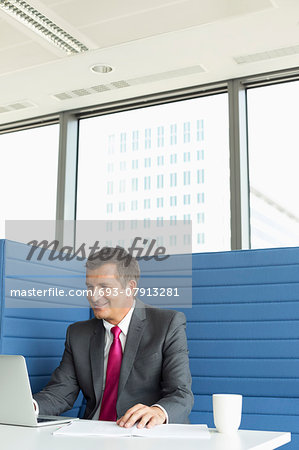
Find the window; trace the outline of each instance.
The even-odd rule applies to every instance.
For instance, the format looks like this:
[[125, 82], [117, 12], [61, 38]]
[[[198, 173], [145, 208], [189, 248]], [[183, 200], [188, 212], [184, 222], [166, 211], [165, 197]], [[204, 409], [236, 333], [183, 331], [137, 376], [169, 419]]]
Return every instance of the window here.
[[159, 166], [164, 165], [164, 156], [158, 156], [157, 159], [157, 165]]
[[134, 151], [138, 150], [139, 144], [139, 132], [140, 131], [136, 130], [134, 132], [133, 130], [132, 137], [132, 151]]
[[170, 163], [173, 164], [177, 163], [177, 154], [171, 154], [170, 157]]
[[184, 214], [184, 218], [183, 221], [184, 219], [184, 224], [190, 224], [191, 222], [191, 215], [189, 214]]
[[[0, 190], [1, 194], [0, 199], [1, 216], [0, 227], [0, 238], [5, 238], [4, 219], [17, 220], [33, 220], [37, 219], [54, 220], [56, 216], [56, 201], [58, 157], [59, 127], [57, 124], [4, 134], [0, 134]], [[102, 207], [105, 208], [105, 202]]]
[[184, 152], [184, 156], [183, 158], [184, 162], [190, 162], [190, 152]]
[[170, 235], [169, 238], [169, 242], [170, 246], [176, 246], [177, 244], [177, 236], [175, 235]]
[[131, 203], [131, 210], [137, 210], [138, 208], [138, 201], [136, 200], [132, 200]]
[[157, 208], [163, 208], [164, 202], [164, 201], [163, 197], [159, 197], [158, 199], [157, 197]]
[[119, 212], [124, 212], [125, 210], [125, 202], [120, 202], [119, 205]]
[[[126, 200], [126, 213], [119, 212], [118, 203], [114, 205], [113, 212], [108, 215], [109, 220], [155, 219], [163, 216], [166, 221], [171, 216], [176, 215], [178, 221], [184, 219], [184, 214], [189, 214], [192, 222], [192, 241], [193, 251], [229, 250], [230, 246], [230, 220], [228, 110], [227, 93], [134, 109], [80, 120], [77, 202], [77, 219], [107, 219], [106, 203], [112, 203], [112, 195], [120, 195], [118, 201]], [[116, 149], [120, 145], [122, 132], [123, 148], [125, 142], [134, 138], [138, 150], [109, 155], [105, 149], [109, 135], [115, 135]], [[103, 171], [100, 177], [91, 177], [91, 167], [106, 168], [108, 164], [114, 164], [113, 172]], [[124, 193], [119, 193], [119, 180], [126, 180], [126, 189]], [[106, 187], [108, 182], [114, 183], [113, 194], [106, 195]], [[197, 233], [205, 232], [204, 244], [197, 244]], [[205, 221], [199, 224], [197, 214], [203, 212], [204, 204]], [[132, 204], [137, 200], [139, 210], [132, 209]], [[179, 244], [184, 243], [182, 234]], [[187, 227], [183, 234], [189, 234]], [[138, 177], [139, 181], [131, 182]], [[96, 202], [97, 208], [92, 207]]]
[[124, 193], [126, 189], [126, 180], [120, 180], [119, 183], [119, 191], [120, 193]]
[[126, 152], [126, 133], [121, 133], [120, 136], [120, 152], [122, 153]]
[[145, 190], [149, 190], [151, 187], [151, 178], [150, 176], [146, 176], [145, 178], [144, 176], [144, 188]]
[[[157, 226], [163, 226], [164, 222], [163, 216], [159, 216], [161, 217], [157, 217], [156, 222]], [[160, 245], [162, 245], [161, 243]]]
[[162, 188], [164, 187], [164, 175], [162, 174], [158, 175], [157, 176], [157, 188], [161, 189]]
[[151, 166], [151, 158], [145, 158], [144, 161], [144, 167], [146, 168], [150, 168]]
[[175, 187], [177, 184], [177, 173], [171, 173], [170, 176], [170, 185], [171, 187]]
[[204, 169], [200, 169], [198, 170], [197, 171], [197, 183], [199, 184], [203, 184], [204, 182]]
[[184, 239], [183, 237], [184, 241], [184, 245], [190, 245], [191, 243], [191, 235], [189, 234], [184, 234]]
[[132, 178], [132, 191], [138, 191], [138, 178]]
[[190, 122], [185, 122], [184, 125], [184, 143], [190, 143]]
[[201, 212], [197, 214], [197, 223], [199, 224], [203, 224], [205, 220], [205, 216], [204, 212]]
[[114, 154], [115, 150], [115, 135], [113, 134], [114, 135], [109, 135], [108, 138], [108, 152], [110, 155]]
[[197, 150], [197, 160], [201, 161], [204, 160], [204, 150]]
[[183, 176], [183, 181], [184, 185], [190, 185], [191, 178], [190, 175], [190, 171], [184, 171]]
[[205, 199], [205, 193], [203, 192], [199, 192], [201, 193], [197, 193], [197, 203], [204, 203]]
[[201, 245], [203, 245], [205, 242], [205, 233], [201, 232], [203, 233], [198, 233], [197, 236], [197, 243]]
[[145, 130], [145, 149], [150, 149], [151, 147], [151, 130], [152, 129], [148, 128], [146, 129]]
[[170, 144], [172, 145], [176, 145], [177, 143], [177, 124], [171, 124], [170, 129]]
[[189, 205], [191, 201], [191, 195], [189, 194], [185, 194], [183, 198], [183, 201], [184, 205]]
[[110, 173], [114, 171], [114, 164], [112, 163], [108, 163], [107, 168], [108, 173]]
[[298, 170], [299, 164], [298, 139], [298, 126], [299, 106], [297, 101], [299, 90], [299, 82], [295, 81], [247, 90], [248, 109], [249, 174], [250, 196], [250, 214], [251, 248], [258, 248], [292, 246], [298, 246], [299, 240], [299, 204], [298, 200], [299, 184]]
[[177, 196], [170, 196], [170, 206], [177, 206]]
[[157, 146], [159, 147], [163, 147], [164, 145], [164, 126], [159, 126], [157, 130]]
[[107, 213], [112, 213], [113, 211], [113, 204], [112, 203], [108, 203], [107, 206]]
[[144, 209], [150, 209], [151, 205], [151, 200], [149, 199], [144, 199]]
[[204, 121], [202, 120], [197, 120], [197, 141], [203, 141], [204, 139]]
[[112, 181], [108, 181], [107, 184], [107, 194], [109, 195], [113, 194], [113, 183]]

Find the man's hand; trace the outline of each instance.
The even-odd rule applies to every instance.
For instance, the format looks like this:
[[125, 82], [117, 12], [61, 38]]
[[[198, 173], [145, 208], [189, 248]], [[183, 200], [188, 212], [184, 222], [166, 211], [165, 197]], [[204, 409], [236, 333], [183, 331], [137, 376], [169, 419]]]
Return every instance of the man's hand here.
[[166, 417], [164, 413], [160, 407], [154, 406], [150, 407], [142, 404], [136, 404], [131, 408], [116, 422], [119, 426], [128, 428], [132, 427], [135, 423], [139, 421], [136, 428], [145, 428], [143, 427], [151, 428], [155, 426], [155, 425], [159, 425], [165, 423]]

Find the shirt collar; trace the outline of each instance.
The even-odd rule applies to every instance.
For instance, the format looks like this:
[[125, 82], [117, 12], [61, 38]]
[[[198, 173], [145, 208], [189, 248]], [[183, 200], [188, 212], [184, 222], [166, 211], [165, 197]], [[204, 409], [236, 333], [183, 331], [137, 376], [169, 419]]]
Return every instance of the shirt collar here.
[[[122, 333], [126, 336], [128, 332], [128, 330], [132, 316], [136, 303], [136, 302], [135, 298], [132, 306], [128, 313], [126, 315], [117, 326], [120, 328]], [[112, 324], [104, 319], [103, 318], [103, 323], [105, 328], [107, 332], [110, 332], [111, 330], [115, 325]]]

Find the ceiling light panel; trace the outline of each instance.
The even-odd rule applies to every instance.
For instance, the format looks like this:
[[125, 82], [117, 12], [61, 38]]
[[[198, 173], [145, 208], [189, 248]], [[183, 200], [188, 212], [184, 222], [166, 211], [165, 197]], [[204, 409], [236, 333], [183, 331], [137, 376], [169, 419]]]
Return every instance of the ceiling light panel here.
[[0, 8], [12, 17], [54, 45], [68, 54], [73, 54], [88, 51], [88, 48], [82, 43], [68, 33], [28, 3], [22, 0], [0, 0]]

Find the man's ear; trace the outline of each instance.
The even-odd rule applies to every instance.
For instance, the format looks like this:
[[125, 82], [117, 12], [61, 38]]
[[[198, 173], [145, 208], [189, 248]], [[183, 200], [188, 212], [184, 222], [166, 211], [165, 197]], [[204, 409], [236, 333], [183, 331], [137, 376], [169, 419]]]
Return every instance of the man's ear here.
[[130, 280], [127, 285], [127, 289], [128, 287], [133, 293], [133, 289], [137, 287], [137, 283], [136, 280]]

